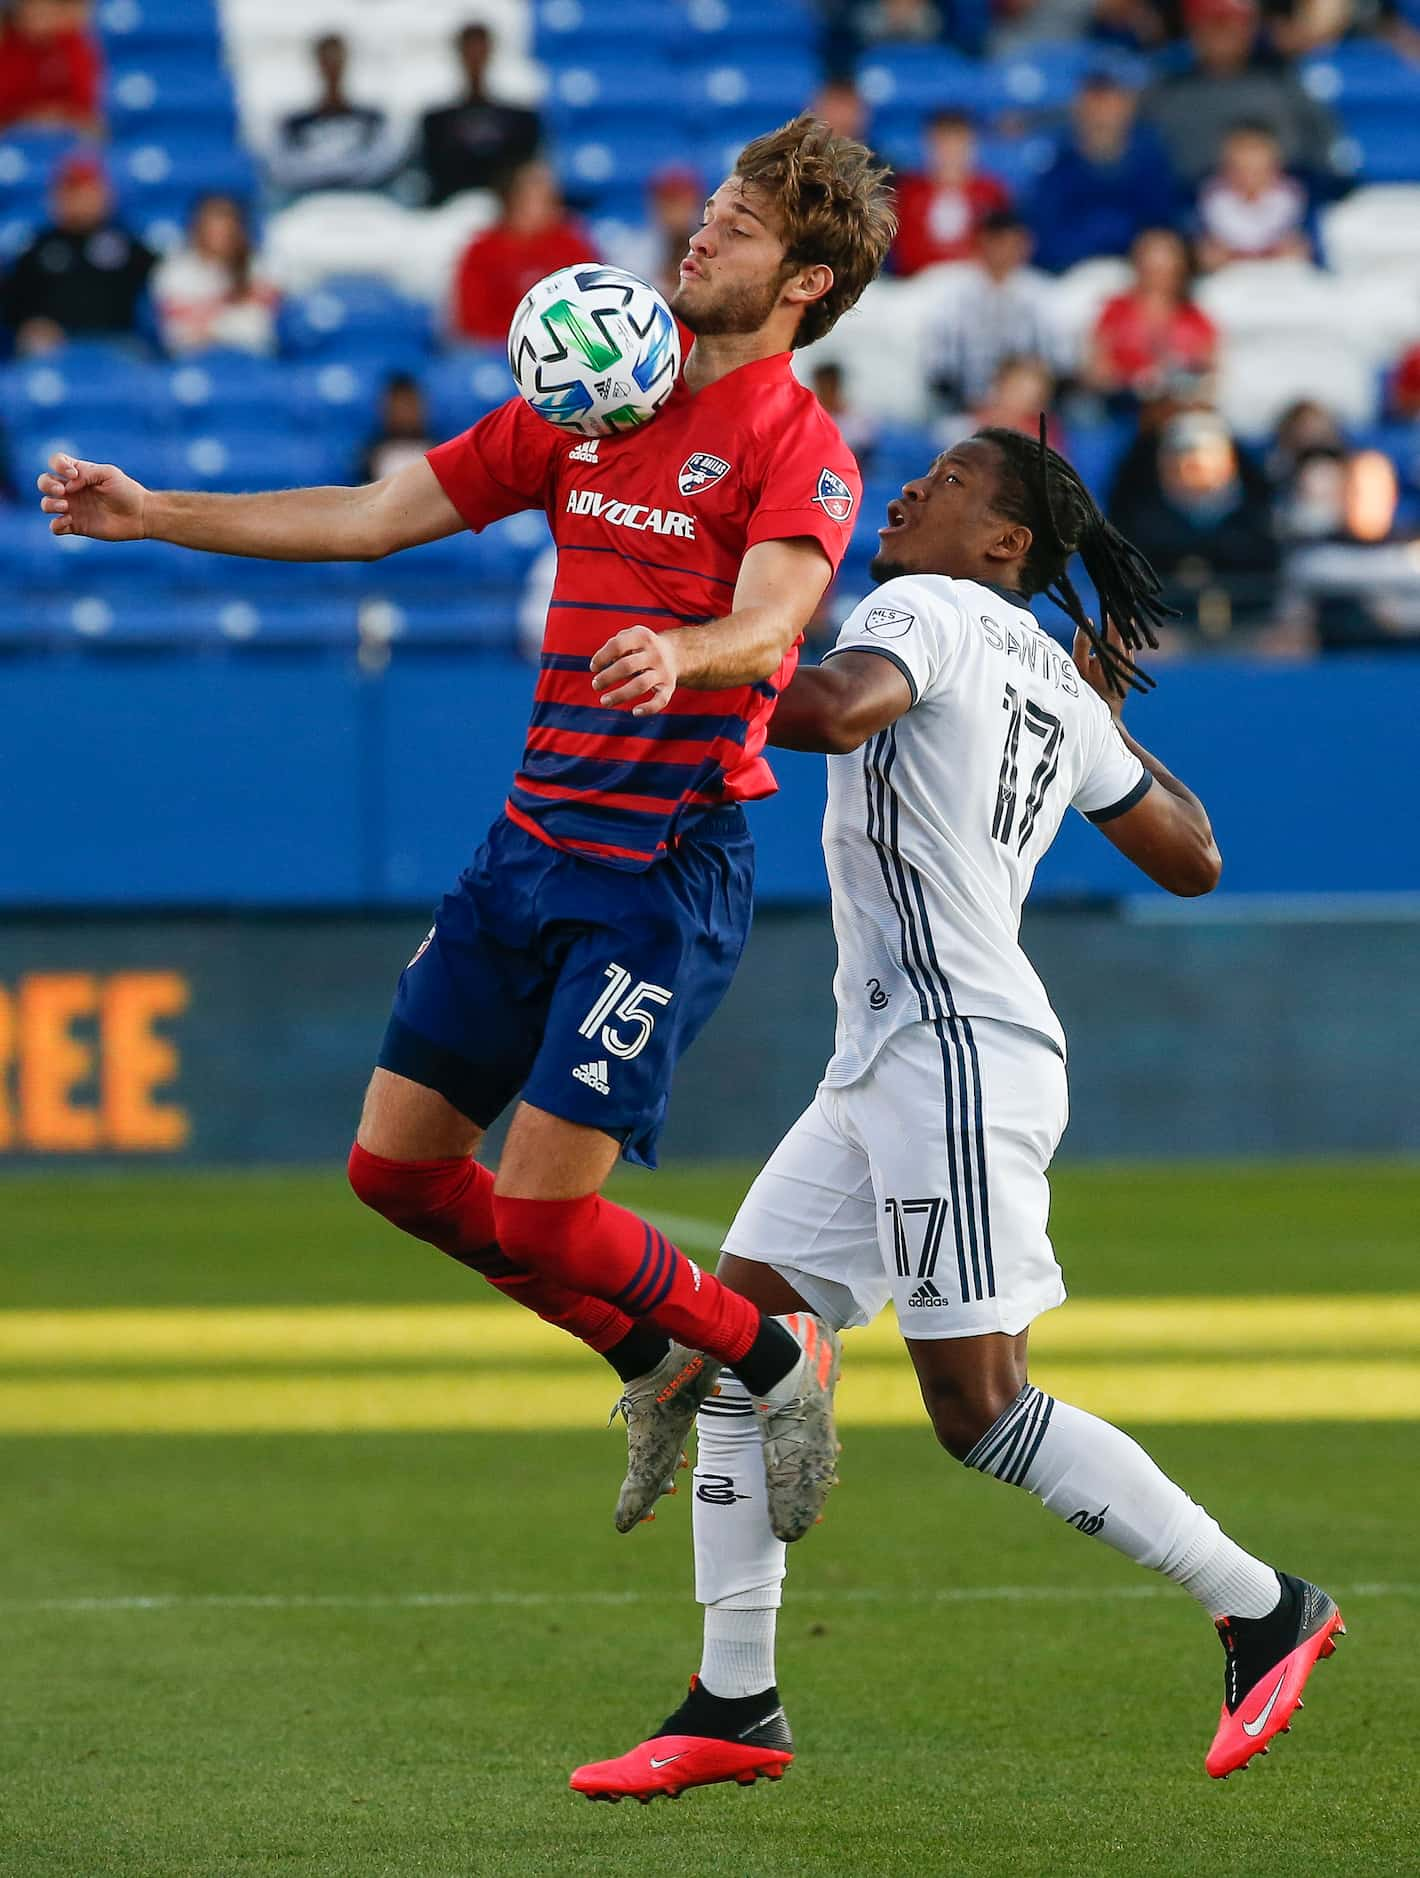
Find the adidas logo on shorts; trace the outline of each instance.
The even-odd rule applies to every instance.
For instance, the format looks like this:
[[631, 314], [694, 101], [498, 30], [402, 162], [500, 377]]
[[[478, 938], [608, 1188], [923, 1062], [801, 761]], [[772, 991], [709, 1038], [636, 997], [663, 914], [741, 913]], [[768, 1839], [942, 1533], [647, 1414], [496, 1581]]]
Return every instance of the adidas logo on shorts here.
[[603, 1059], [576, 1067], [571, 1072], [574, 1078], [596, 1092], [604, 1096], [609, 1094], [608, 1067], [607, 1062]]
[[941, 1294], [931, 1280], [925, 1280], [917, 1289], [908, 1300], [906, 1308], [911, 1309], [950, 1305], [950, 1300]]

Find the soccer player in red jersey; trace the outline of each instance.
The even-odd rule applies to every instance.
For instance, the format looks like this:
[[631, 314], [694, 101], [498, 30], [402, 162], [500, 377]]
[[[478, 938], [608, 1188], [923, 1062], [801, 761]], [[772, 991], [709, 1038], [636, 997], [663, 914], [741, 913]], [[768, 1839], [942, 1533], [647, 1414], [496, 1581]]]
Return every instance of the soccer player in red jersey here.
[[[599, 1196], [619, 1155], [650, 1166], [674, 1064], [720, 1000], [744, 945], [752, 903], [752, 850], [740, 805], [775, 788], [762, 752], [774, 703], [796, 667], [800, 638], [845, 550], [861, 488], [855, 464], [830, 418], [790, 372], [790, 351], [825, 334], [879, 270], [896, 227], [884, 175], [861, 145], [807, 116], [747, 145], [691, 240], [672, 306], [694, 338], [681, 382], [653, 424], [626, 435], [582, 441], [546, 424], [517, 399], [393, 476], [368, 486], [233, 496], [149, 492], [113, 466], [56, 457], [38, 483], [55, 534], [166, 540], [189, 548], [294, 561], [373, 559], [532, 507], [546, 510], [560, 551], [527, 745], [508, 801], [402, 977], [349, 1160], [349, 1179], [362, 1200], [604, 1354], [624, 1380], [630, 1463], [615, 1517], [629, 1531], [668, 1484], [696, 1409], [728, 1363], [760, 1406], [775, 1530], [791, 1539], [811, 1525], [833, 1479], [834, 1333], [801, 1316], [786, 1325], [699, 1269], [647, 1223]], [[489, 1123], [520, 1094], [496, 1178], [474, 1158]]]

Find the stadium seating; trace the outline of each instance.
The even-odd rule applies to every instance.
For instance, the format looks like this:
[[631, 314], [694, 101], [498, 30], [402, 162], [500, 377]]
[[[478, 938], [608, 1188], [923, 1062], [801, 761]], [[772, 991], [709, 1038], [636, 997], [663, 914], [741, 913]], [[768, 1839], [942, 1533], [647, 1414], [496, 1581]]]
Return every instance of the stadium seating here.
[[[121, 461], [146, 479], [228, 490], [355, 477], [391, 370], [417, 375], [437, 434], [456, 434], [509, 394], [502, 349], [447, 345], [449, 286], [463, 248], [497, 214], [493, 197], [478, 191], [427, 211], [400, 194], [322, 193], [280, 207], [263, 198], [259, 156], [277, 117], [311, 99], [310, 40], [333, 28], [351, 41], [351, 94], [381, 102], [412, 137], [419, 113], [457, 93], [453, 37], [470, 12], [459, 0], [221, 0], [99, 0], [112, 164], [123, 216], [158, 248], [176, 242], [199, 193], [234, 192], [250, 205], [262, 238], [262, 268], [283, 291], [277, 358], [218, 353], [169, 364], [148, 347], [76, 344], [55, 358], [0, 364], [0, 424], [16, 485], [55, 447]], [[820, 9], [808, 0], [483, 0], [474, 11], [496, 34], [495, 93], [540, 105], [564, 187], [597, 232], [644, 220], [647, 181], [668, 161], [693, 161], [713, 185], [746, 139], [806, 103], [820, 82]], [[1353, 38], [1308, 58], [1299, 69], [1311, 94], [1337, 112], [1359, 188], [1319, 212], [1320, 263], [1235, 265], [1201, 283], [1198, 296], [1223, 333], [1220, 405], [1242, 433], [1259, 438], [1293, 397], [1320, 395], [1420, 489], [1420, 433], [1382, 420], [1385, 374], [1420, 326], [1420, 66], [1381, 40]], [[152, 550], [94, 560], [84, 544], [56, 544], [36, 517], [0, 508], [0, 555], [18, 594], [0, 639], [58, 644], [510, 643], [522, 585], [548, 538], [541, 517], [518, 517], [483, 536], [355, 570], [271, 568]], [[875, 145], [900, 168], [920, 162], [923, 118], [942, 106], [968, 109], [980, 124], [979, 159], [1019, 197], [1028, 195], [1083, 71], [1106, 57], [1141, 78], [1141, 61], [1080, 41], [1041, 44], [1016, 57], [981, 58], [987, 11], [963, 0], [948, 12], [955, 44], [874, 46], [858, 65]], [[802, 376], [830, 357], [845, 366], [851, 395], [878, 427], [865, 511], [878, 508], [938, 447], [922, 394], [931, 331], [950, 316], [958, 273], [950, 267], [877, 283], [826, 340], [795, 358]], [[73, 138], [43, 130], [0, 138], [0, 265], [42, 222], [50, 177]], [[1066, 351], [1079, 357], [1103, 302], [1129, 278], [1120, 257], [1077, 265], [1053, 284], [1053, 312]], [[1083, 474], [1101, 491], [1129, 438], [1114, 420], [1075, 425], [1068, 441]], [[850, 553], [843, 581], [865, 583], [871, 528]]]

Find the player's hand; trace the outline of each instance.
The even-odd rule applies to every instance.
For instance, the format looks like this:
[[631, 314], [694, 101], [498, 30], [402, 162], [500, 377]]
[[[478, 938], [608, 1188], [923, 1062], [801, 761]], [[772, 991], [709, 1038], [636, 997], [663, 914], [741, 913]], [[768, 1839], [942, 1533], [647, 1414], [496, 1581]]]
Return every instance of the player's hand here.
[[[1073, 662], [1086, 681], [1105, 701], [1117, 721], [1121, 718], [1125, 698], [1112, 684], [1090, 641], [1083, 631], [1077, 629], [1072, 650]], [[1133, 662], [1112, 622], [1106, 622], [1106, 640], [1116, 651], [1120, 659], [1132, 669]]]
[[49, 515], [52, 535], [77, 535], [108, 541], [144, 539], [144, 509], [147, 492], [142, 485], [112, 465], [91, 463], [58, 453], [50, 459], [49, 470], [36, 478], [43, 512]]
[[678, 672], [674, 632], [657, 633], [644, 626], [633, 626], [618, 633], [593, 655], [590, 664], [595, 692], [604, 706], [631, 706], [633, 717], [654, 714], [666, 708], [677, 686]]

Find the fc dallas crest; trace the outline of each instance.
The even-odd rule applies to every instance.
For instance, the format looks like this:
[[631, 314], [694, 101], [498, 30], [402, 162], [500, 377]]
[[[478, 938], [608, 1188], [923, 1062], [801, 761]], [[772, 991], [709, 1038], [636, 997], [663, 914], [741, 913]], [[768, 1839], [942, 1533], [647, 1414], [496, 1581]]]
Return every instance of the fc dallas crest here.
[[826, 467], [820, 471], [814, 501], [833, 520], [840, 523], [846, 522], [852, 513], [855, 498], [851, 489], [845, 481], [832, 470]]
[[718, 483], [731, 470], [729, 463], [709, 453], [695, 452], [687, 459], [679, 472], [678, 487], [682, 495], [689, 496], [698, 494]]

